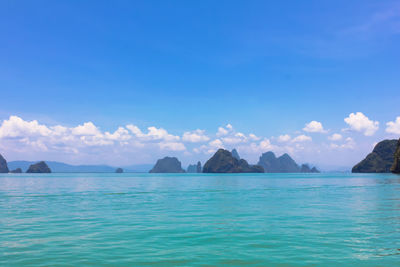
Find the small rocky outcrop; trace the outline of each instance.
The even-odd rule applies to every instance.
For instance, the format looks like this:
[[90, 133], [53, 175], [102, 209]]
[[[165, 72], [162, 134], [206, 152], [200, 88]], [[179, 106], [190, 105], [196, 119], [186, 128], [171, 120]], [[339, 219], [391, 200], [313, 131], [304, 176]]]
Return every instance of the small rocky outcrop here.
[[385, 140], [378, 143], [370, 154], [368, 154], [366, 158], [357, 164], [352, 168], [352, 173], [386, 173], [390, 172], [392, 165], [394, 165], [394, 161], [395, 157], [394, 156], [396, 151], [398, 140]]
[[400, 138], [397, 142], [396, 150], [394, 156], [394, 160], [393, 164], [391, 168], [391, 172], [396, 173], [400, 173]]
[[181, 162], [175, 157], [166, 157], [162, 159], [160, 159], [158, 160], [155, 165], [149, 172], [152, 173], [182, 173], [186, 172], [182, 169], [181, 164]]
[[7, 162], [1, 154], [0, 155], [0, 173], [8, 173], [9, 171], [8, 167]]
[[117, 168], [115, 171], [115, 173], [123, 173], [123, 169], [121, 168]]
[[249, 165], [246, 160], [242, 159], [238, 160], [237, 158], [233, 157], [232, 153], [227, 150], [219, 149], [204, 165], [203, 169], [203, 173], [256, 173], [265, 172], [261, 166], [253, 165]]
[[12, 173], [22, 173], [22, 169], [21, 168], [17, 168], [11, 171], [9, 172]]
[[29, 173], [51, 173], [51, 169], [48, 166], [44, 161], [41, 161], [35, 164], [30, 165], [30, 166], [26, 172]]
[[300, 172], [303, 173], [320, 173], [320, 171], [315, 167], [309, 168], [311, 167], [307, 164], [302, 164], [300, 168]]

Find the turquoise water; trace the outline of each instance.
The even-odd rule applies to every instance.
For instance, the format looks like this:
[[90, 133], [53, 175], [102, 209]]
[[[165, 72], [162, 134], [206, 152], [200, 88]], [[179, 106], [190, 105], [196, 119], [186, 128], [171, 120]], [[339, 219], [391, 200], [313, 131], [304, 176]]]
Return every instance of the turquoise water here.
[[221, 175], [165, 174], [87, 174], [14, 175], [0, 175], [0, 266], [340, 266], [400, 266], [400, 176], [385, 174], [226, 174]]

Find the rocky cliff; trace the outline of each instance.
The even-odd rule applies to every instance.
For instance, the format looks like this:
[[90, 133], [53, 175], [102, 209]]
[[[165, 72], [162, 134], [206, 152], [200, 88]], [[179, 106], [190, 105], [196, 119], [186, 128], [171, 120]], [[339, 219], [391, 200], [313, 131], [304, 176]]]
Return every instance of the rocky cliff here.
[[187, 171], [185, 172], [190, 173], [196, 173], [197, 171], [197, 165], [195, 164], [190, 164], [189, 166], [188, 164]]
[[310, 168], [309, 164], [303, 164], [301, 167], [286, 153], [277, 158], [273, 152], [269, 151], [270, 152], [263, 153], [259, 159], [258, 165], [262, 166], [266, 173], [296, 173], [301, 172], [306, 173], [310, 173], [314, 172], [319, 173], [316, 167]]
[[277, 158], [273, 152], [269, 151], [270, 152], [263, 153], [259, 159], [258, 165], [262, 166], [267, 173], [291, 173], [300, 172], [300, 169], [296, 162], [287, 154], [286, 153], [281, 156]]
[[380, 142], [376, 145], [371, 153], [367, 155], [367, 157], [353, 167], [352, 170], [353, 173], [389, 173], [394, 161], [394, 156], [396, 149], [398, 140], [385, 140]]
[[160, 159], [158, 160], [155, 165], [149, 172], [152, 173], [182, 173], [186, 172], [182, 169], [181, 164], [181, 162], [175, 157], [166, 157], [162, 159]]
[[7, 161], [5, 160], [1, 154], [0, 155], [0, 173], [8, 173], [9, 171], [7, 164]]
[[51, 170], [44, 161], [41, 161], [35, 164], [30, 165], [30, 166], [27, 171], [27, 173], [51, 173]]
[[198, 161], [196, 168], [197, 173], [201, 173], [202, 171], [202, 166], [200, 161]]
[[261, 166], [253, 165], [249, 165], [246, 160], [242, 159], [239, 160], [232, 155], [228, 150], [220, 149], [204, 164], [203, 171], [205, 173], [254, 173], [265, 172]]
[[391, 168], [391, 172], [396, 173], [400, 173], [400, 138], [397, 143], [396, 150], [394, 156], [394, 160], [393, 164]]
[[240, 160], [241, 159], [236, 149], [233, 149], [231, 152], [233, 157], [237, 159], [238, 160]]
[[310, 168], [311, 167], [307, 164], [302, 164], [300, 168], [300, 172], [303, 173], [319, 173], [319, 171], [316, 167]]

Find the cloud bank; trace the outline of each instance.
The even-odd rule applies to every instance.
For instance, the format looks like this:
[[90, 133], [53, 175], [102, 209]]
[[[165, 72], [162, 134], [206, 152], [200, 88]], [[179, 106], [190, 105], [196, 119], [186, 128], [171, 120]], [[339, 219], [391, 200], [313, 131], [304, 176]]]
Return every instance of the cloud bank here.
[[[278, 154], [289, 153], [295, 158], [309, 161], [319, 161], [319, 153], [329, 153], [333, 151], [356, 151], [361, 148], [362, 144], [369, 149], [378, 139], [365, 139], [370, 138], [379, 130], [379, 122], [371, 120], [361, 112], [350, 113], [343, 121], [350, 127], [344, 129], [342, 133], [334, 133], [328, 136], [320, 135], [328, 132], [319, 121], [312, 120], [303, 127], [304, 134], [299, 131], [275, 136], [264, 136], [238, 131], [230, 124], [218, 127], [214, 133], [208, 133], [202, 129], [188, 130], [180, 134], [173, 134], [165, 129], [151, 125], [142, 131], [137, 125], [129, 124], [117, 127], [114, 131], [104, 131], [94, 123], [90, 121], [71, 127], [63, 125], [47, 125], [34, 120], [29, 121], [17, 116], [11, 116], [7, 119], [3, 120], [0, 126], [0, 153], [4, 154], [12, 159], [37, 160], [56, 160], [79, 164], [104, 163], [117, 165], [128, 164], [153, 163], [156, 159], [167, 155], [180, 157], [181, 159], [193, 162], [208, 159], [210, 155], [220, 148], [232, 149], [237, 148], [240, 154], [252, 162], [256, 162], [261, 153], [272, 151]], [[393, 135], [400, 135], [400, 116], [396, 120], [387, 122], [385, 133]], [[358, 132], [362, 133], [365, 138], [361, 140]]]

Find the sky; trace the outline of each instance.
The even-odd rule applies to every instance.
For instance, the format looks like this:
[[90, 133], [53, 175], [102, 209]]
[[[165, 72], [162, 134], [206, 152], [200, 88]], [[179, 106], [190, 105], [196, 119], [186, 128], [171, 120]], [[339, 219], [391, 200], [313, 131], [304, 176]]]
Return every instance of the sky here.
[[164, 156], [177, 156], [185, 166], [200, 159], [203, 163], [219, 148], [237, 148], [241, 156], [255, 164], [262, 152], [288, 153], [299, 163], [313, 163], [324, 170], [350, 167], [362, 159], [380, 140], [400, 138], [400, 3], [395, 1], [145, 1], [10, 1], [0, 1], [0, 153], [8, 160], [55, 160], [75, 164], [110, 164], [116, 166], [151, 163]]

